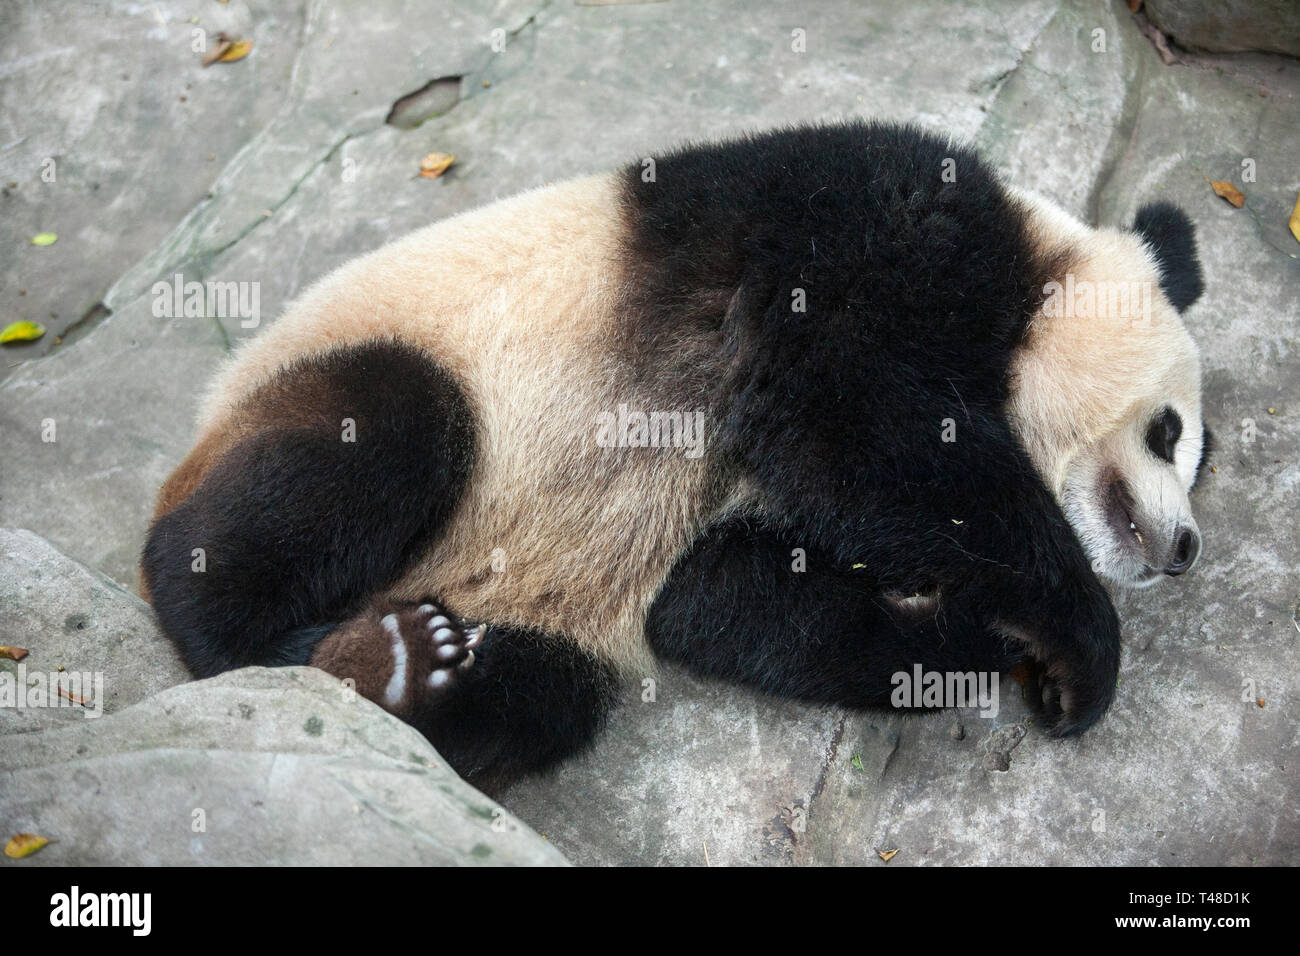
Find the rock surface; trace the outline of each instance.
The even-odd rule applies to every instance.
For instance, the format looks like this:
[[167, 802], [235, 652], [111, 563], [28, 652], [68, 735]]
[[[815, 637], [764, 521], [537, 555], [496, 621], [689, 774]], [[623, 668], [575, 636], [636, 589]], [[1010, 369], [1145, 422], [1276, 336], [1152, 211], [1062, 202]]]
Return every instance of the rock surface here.
[[[68, 694], [86, 699], [92, 712], [113, 713], [190, 678], [171, 643], [159, 637], [149, 606], [109, 578], [68, 558], [31, 531], [0, 528], [0, 636], [0, 645], [21, 647], [30, 653], [21, 661], [27, 674], [57, 675], [79, 675], [84, 693], [68, 684]], [[30, 708], [0, 707], [0, 733], [40, 730], [57, 724], [85, 720], [85, 711], [66, 697], [58, 697], [63, 706]], [[0, 659], [0, 673], [18, 674], [17, 662]]]
[[[1017, 184], [1046, 193], [1092, 223], [1125, 226], [1141, 203], [1167, 197], [1196, 220], [1209, 289], [1187, 318], [1205, 353], [1207, 421], [1220, 437], [1216, 467], [1193, 496], [1207, 551], [1192, 576], [1119, 601], [1127, 636], [1119, 699], [1108, 719], [1079, 742], [1049, 742], [1033, 725], [1010, 681], [997, 718], [882, 719], [772, 700], [665, 670], [650, 703], [635, 690], [596, 749], [549, 778], [519, 784], [500, 798], [577, 863], [882, 862], [877, 852], [898, 849], [889, 866], [930, 863], [1291, 863], [1300, 857], [1295, 703], [1300, 686], [1300, 535], [1295, 518], [1300, 476], [1300, 247], [1285, 226], [1300, 185], [1300, 64], [1281, 56], [1184, 54], [1166, 66], [1120, 3], [1048, 0], [883, 5], [834, 0], [806, 10], [725, 0], [716, 4], [406, 3], [395, 0], [197, 8], [201, 27], [221, 30], [226, 18], [258, 42], [248, 60], [201, 70], [188, 46], [195, 8], [175, 1], [97, 6], [59, 0], [6, 12], [0, 178], [22, 180], [0, 220], [0, 241], [21, 252], [1, 264], [0, 301], [19, 318], [37, 290], [44, 309], [75, 316], [99, 300], [112, 312], [41, 359], [22, 361], [0, 387], [0, 524], [30, 528], [63, 551], [130, 588], [155, 489], [185, 452], [200, 385], [230, 348], [254, 332], [238, 316], [157, 317], [151, 286], [176, 274], [258, 284], [261, 323], [326, 270], [413, 227], [545, 181], [594, 171], [684, 140], [791, 122], [861, 115], [914, 120], [976, 142]], [[434, 80], [459, 76], [459, 102], [410, 129], [384, 123], [394, 105]], [[55, 629], [88, 603], [40, 592], [49, 609], [21, 612]], [[416, 177], [420, 157], [433, 150], [457, 154], [456, 166], [436, 181]], [[1205, 179], [1233, 179], [1248, 197], [1236, 210], [1211, 193]], [[62, 149], [58, 184], [38, 184], [42, 157]], [[62, 237], [53, 247], [24, 247], [29, 232], [50, 229]], [[62, 32], [93, 8], [99, 30]], [[69, 726], [23, 737], [85, 733]], [[212, 732], [239, 722], [216, 714]]]
[[[27, 860], [0, 859], [0, 865], [358, 864], [363, 865], [563, 865], [563, 856], [509, 813], [461, 780], [418, 733], [315, 668], [247, 669], [157, 692], [186, 678], [140, 601], [54, 551], [29, 532], [0, 532], [0, 605], [19, 608], [21, 621], [5, 621], [4, 642], [27, 647], [26, 670], [53, 669], [55, 661], [103, 674], [104, 708], [65, 706], [21, 710], [0, 706], [0, 820], [10, 833], [29, 832], [57, 841]], [[18, 664], [2, 661], [0, 679], [18, 673]]]
[[1300, 56], [1300, 5], [1290, 0], [1146, 0], [1143, 9], [1157, 27], [1188, 49], [1216, 52], [1262, 51]]

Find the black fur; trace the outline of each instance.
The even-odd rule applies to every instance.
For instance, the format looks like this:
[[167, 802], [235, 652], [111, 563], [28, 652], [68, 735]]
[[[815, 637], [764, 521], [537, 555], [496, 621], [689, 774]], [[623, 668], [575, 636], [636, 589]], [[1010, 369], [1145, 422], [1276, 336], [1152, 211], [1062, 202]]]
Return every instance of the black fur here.
[[[778, 132], [715, 147], [695, 147], [658, 159], [654, 182], [644, 182], [639, 164], [626, 172], [626, 203], [633, 234], [628, 249], [647, 277], [639, 312], [643, 342], [674, 340], [674, 322], [704, 323], [709, 302], [728, 302], [716, 338], [734, 345], [734, 359], [710, 402], [722, 421], [719, 437], [727, 458], [760, 489], [764, 511], [783, 526], [780, 547], [756, 544], [733, 560], [761, 564], [795, 546], [823, 554], [840, 570], [862, 563], [879, 591], [940, 591], [961, 633], [980, 634], [998, 624], [1021, 632], [1064, 690], [1068, 710], [1052, 724], [1056, 733], [1080, 733], [1102, 714], [1112, 699], [1120, 655], [1116, 613], [1067, 522], [1007, 423], [1008, 368], [1047, 282], [1061, 266], [1030, 241], [1024, 213], [975, 154], [907, 127], [855, 124]], [[713, 635], [734, 632], [736, 608], [761, 605], [780, 623], [765, 632], [775, 643], [730, 645], [719, 653], [763, 658], [729, 662], [733, 677], [757, 671], [768, 690], [794, 694], [811, 685], [827, 690], [822, 663], [804, 655], [774, 656], [781, 629], [818, 628], [819, 620], [799, 620], [796, 612], [832, 606], [844, 590], [824, 576], [794, 587], [785, 610], [748, 573], [706, 577], [675, 573], [654, 610], [659, 646], [679, 649], [691, 641], [706, 671]], [[871, 653], [892, 663], [921, 653], [919, 631], [903, 631], [869, 613], [856, 629], [828, 609], [841, 654], [851, 641], [871, 638]], [[838, 679], [844, 704], [879, 696], [876, 685], [846, 690], [852, 675]], [[807, 313], [791, 311], [798, 289], [806, 293]], [[948, 158], [955, 159], [956, 182], [943, 182]], [[955, 442], [942, 440], [946, 423], [955, 429]]]
[[879, 580], [870, 571], [842, 568], [820, 551], [805, 554], [806, 567], [795, 562], [789, 531], [773, 527], [757, 516], [731, 518], [705, 534], [679, 563], [647, 618], [647, 635], [656, 653], [708, 676], [734, 680], [774, 694], [855, 707], [887, 707], [894, 674], [921, 665], [925, 671], [956, 672], [1002, 670], [1023, 657], [1025, 650], [988, 627], [987, 595], [965, 588], [946, 596], [940, 613], [903, 610], [882, 596]]
[[1199, 299], [1204, 290], [1202, 271], [1195, 245], [1195, 229], [1189, 217], [1180, 209], [1169, 203], [1159, 202], [1143, 206], [1136, 215], [1133, 227], [1151, 249], [1159, 264], [1161, 289], [1175, 309], [1181, 313]]
[[[300, 362], [252, 397], [247, 407], [266, 427], [231, 447], [186, 500], [150, 528], [141, 567], [161, 628], [179, 647], [188, 666], [199, 677], [245, 665], [305, 664], [315, 644], [356, 605], [393, 579], [450, 514], [468, 477], [473, 457], [473, 425], [469, 408], [450, 377], [416, 349], [389, 341], [335, 350], [322, 358]], [[205, 551], [206, 571], [192, 571], [193, 550]], [[355, 420], [355, 441], [343, 441], [344, 419]]]
[[1197, 465], [1193, 480], [1193, 488], [1199, 483], [1205, 470], [1210, 464], [1216, 445], [1213, 434], [1208, 427], [1203, 427], [1202, 449], [1200, 458]]
[[428, 737], [440, 753], [461, 774], [483, 789], [495, 790], [522, 774], [539, 771], [587, 748], [604, 725], [617, 699], [618, 682], [615, 670], [561, 636], [493, 625], [488, 628], [471, 667], [457, 677], [457, 687], [441, 703], [416, 714], [410, 722]]
[[1145, 443], [1149, 451], [1155, 456], [1168, 463], [1173, 463], [1177, 444], [1182, 434], [1182, 420], [1172, 408], [1166, 407], [1148, 426]]

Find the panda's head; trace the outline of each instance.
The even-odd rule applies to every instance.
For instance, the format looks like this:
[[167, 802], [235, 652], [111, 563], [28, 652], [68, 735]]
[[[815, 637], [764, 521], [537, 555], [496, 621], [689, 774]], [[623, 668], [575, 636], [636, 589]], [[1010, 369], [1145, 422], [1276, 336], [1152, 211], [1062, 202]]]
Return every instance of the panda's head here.
[[1116, 584], [1139, 587], [1191, 570], [1201, 552], [1201, 535], [1188, 498], [1209, 449], [1202, 418], [1199, 353], [1180, 317], [1204, 290], [1191, 221], [1179, 209], [1165, 203], [1140, 209], [1131, 230], [1092, 230], [1041, 200], [1026, 196], [1034, 234], [1048, 261], [1058, 263], [1044, 291], [1044, 303], [1016, 360], [1011, 407], [1013, 421], [1038, 469], [1053, 490], [1097, 573]]

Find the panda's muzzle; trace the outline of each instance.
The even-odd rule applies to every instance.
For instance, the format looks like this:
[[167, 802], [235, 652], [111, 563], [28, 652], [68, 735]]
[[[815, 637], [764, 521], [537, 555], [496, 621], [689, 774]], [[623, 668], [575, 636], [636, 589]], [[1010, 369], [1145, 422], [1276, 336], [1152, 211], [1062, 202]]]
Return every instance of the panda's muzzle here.
[[1199, 556], [1201, 541], [1198, 531], [1192, 526], [1180, 523], [1176, 525], [1166, 545], [1156, 539], [1164, 537], [1141, 518], [1141, 512], [1127, 484], [1122, 477], [1114, 476], [1106, 482], [1104, 495], [1107, 519], [1116, 540], [1128, 543], [1143, 561], [1147, 573], [1153, 575], [1163, 573], [1170, 576], [1178, 576], [1191, 569]]

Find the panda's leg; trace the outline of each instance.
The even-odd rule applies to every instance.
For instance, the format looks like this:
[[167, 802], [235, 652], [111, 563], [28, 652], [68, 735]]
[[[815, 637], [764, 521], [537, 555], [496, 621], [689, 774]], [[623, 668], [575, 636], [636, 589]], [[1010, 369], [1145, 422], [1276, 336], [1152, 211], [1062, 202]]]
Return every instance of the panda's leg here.
[[424, 353], [393, 341], [378, 341], [337, 349], [302, 361], [279, 373], [235, 409], [224, 432], [209, 434], [163, 488], [159, 513], [148, 534], [141, 565], [143, 584], [165, 634], [177, 644], [190, 670], [201, 677], [244, 665], [306, 664], [313, 645], [399, 575], [447, 520], [469, 476], [473, 457], [473, 428], [469, 410], [457, 384]]
[[865, 571], [835, 569], [819, 555], [794, 553], [781, 536], [758, 521], [737, 516], [711, 528], [679, 562], [649, 612], [646, 634], [655, 653], [705, 675], [736, 681], [778, 695], [854, 707], [889, 707], [897, 673], [913, 676], [914, 668], [948, 673], [995, 672], [1011, 666], [1024, 655], [1023, 648], [992, 629], [978, 607], [962, 595], [940, 595], [937, 601], [882, 594]]
[[342, 679], [353, 679], [356, 691], [421, 730], [456, 771], [482, 788], [497, 789], [522, 774], [540, 771], [587, 747], [604, 724], [617, 696], [617, 671], [561, 636], [497, 625], [463, 622], [431, 597], [415, 603], [378, 598], [319, 643], [310, 662]]

